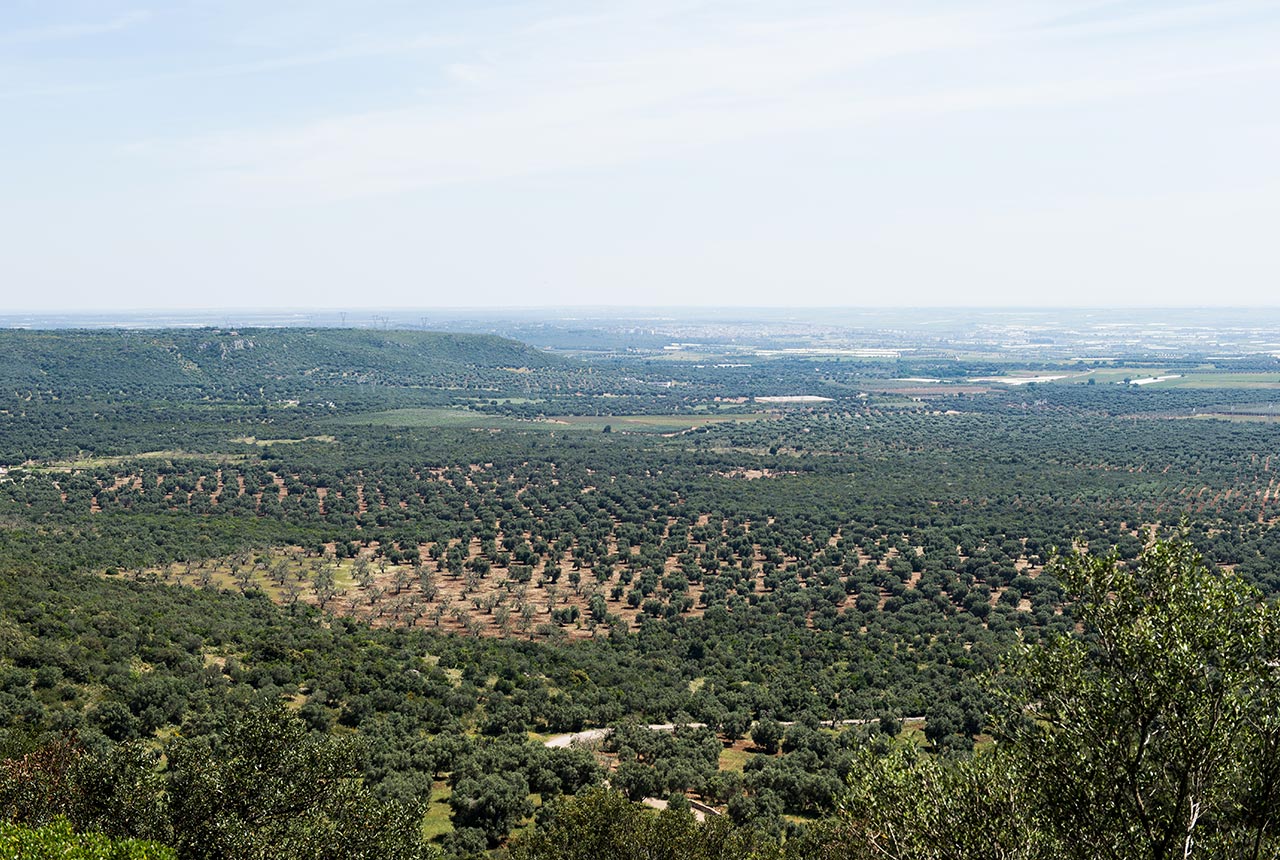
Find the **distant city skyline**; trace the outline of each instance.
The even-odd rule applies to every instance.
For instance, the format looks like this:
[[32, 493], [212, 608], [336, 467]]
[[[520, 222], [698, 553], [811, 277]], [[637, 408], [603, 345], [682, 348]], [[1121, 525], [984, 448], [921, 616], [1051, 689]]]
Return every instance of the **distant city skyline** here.
[[0, 103], [8, 131], [0, 140], [0, 313], [124, 310], [589, 307], [1273, 306], [1280, 303], [1280, 105], [1280, 2], [1257, 0], [974, 0], [896, 3], [735, 0], [509, 0], [454, 4], [312, 0], [138, 3], [115, 0], [14, 0], [0, 9]]

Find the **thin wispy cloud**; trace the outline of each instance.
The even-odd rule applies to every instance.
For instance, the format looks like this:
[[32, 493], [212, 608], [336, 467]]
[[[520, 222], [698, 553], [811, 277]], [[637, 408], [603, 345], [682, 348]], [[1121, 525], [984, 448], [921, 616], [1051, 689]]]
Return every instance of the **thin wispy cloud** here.
[[184, 66], [150, 74], [77, 81], [49, 86], [0, 90], [0, 99], [54, 96], [120, 91], [159, 83], [257, 76], [284, 71], [367, 60], [373, 58], [412, 54], [451, 43], [448, 37], [423, 35], [405, 38], [361, 39], [303, 52], [270, 56], [241, 62]]
[[1140, 34], [1235, 23], [1262, 13], [1280, 13], [1280, 3], [1275, 0], [1214, 0], [1210, 2], [1174, 3], [1153, 7], [1125, 0], [1121, 2], [1098, 4], [1090, 6], [1073, 14], [1064, 15], [1045, 22], [1037, 29], [1065, 36], [1091, 37]]
[[0, 32], [0, 45], [11, 45], [32, 44], [80, 39], [125, 31], [148, 21], [152, 17], [148, 10], [136, 9], [123, 12], [102, 20], [61, 22]]
[[[991, 36], [967, 15], [900, 17], [843, 13], [775, 21], [740, 22], [726, 15], [714, 40], [678, 39], [664, 46], [631, 36], [637, 26], [655, 20], [652, 10], [640, 17], [601, 15], [536, 23], [501, 44], [487, 44], [484, 63], [454, 63], [443, 68], [450, 79], [466, 86], [401, 110], [333, 116], [298, 127], [258, 129], [178, 142], [177, 151], [211, 168], [240, 173], [241, 181], [276, 183], [300, 193], [310, 186], [323, 195], [377, 192], [569, 167], [616, 163], [668, 148], [704, 145], [767, 129], [769, 123], [823, 125], [848, 113], [858, 85], [833, 89], [833, 80], [869, 64], [899, 56], [978, 45]], [[532, 33], [558, 32], [553, 43], [526, 41]]]
[[[447, 63], [440, 70], [450, 85], [415, 104], [392, 110], [331, 115], [298, 125], [233, 130], [149, 147], [209, 177], [224, 191], [290, 200], [398, 192], [469, 181], [487, 181], [532, 173], [614, 165], [755, 137], [867, 125], [964, 111], [1051, 110], [1054, 106], [1140, 97], [1199, 79], [1254, 73], [1271, 61], [1227, 60], [1198, 64], [1169, 56], [1162, 46], [1149, 52], [1124, 51], [1091, 59], [1087, 68], [1044, 66], [1020, 77], [1004, 74], [1001, 52], [1027, 52], [1027, 33], [1046, 26], [1035, 13], [997, 4], [963, 12], [893, 13], [833, 8], [805, 15], [733, 15], [720, 4], [698, 8], [699, 37], [668, 33], [665, 42], [651, 38], [656, 23], [668, 28], [691, 4], [668, 9], [656, 4], [643, 10], [536, 21], [513, 35], [486, 42], [484, 61]], [[903, 78], [902, 69], [925, 57], [957, 73], [926, 80]], [[988, 70], [971, 60], [989, 54]], [[1207, 14], [1195, 6], [1183, 14]]]

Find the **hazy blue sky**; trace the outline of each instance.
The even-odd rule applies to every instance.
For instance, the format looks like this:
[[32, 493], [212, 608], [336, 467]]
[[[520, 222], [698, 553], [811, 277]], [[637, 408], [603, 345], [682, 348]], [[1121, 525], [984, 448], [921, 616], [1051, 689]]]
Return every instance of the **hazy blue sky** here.
[[858, 0], [684, 0], [489, 2], [282, 0], [0, 0], [0, 309], [599, 304], [1277, 304], [1280, 300], [1280, 2]]

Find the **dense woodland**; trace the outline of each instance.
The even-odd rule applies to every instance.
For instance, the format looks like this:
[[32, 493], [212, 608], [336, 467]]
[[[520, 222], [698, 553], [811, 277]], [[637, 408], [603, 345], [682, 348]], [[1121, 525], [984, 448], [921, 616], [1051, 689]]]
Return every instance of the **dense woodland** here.
[[[1192, 830], [1202, 856], [1276, 856], [1268, 805], [1276, 738], [1271, 693], [1275, 621], [1268, 602], [1280, 587], [1280, 429], [1267, 418], [1280, 388], [1258, 385], [1280, 362], [1258, 357], [1225, 369], [1197, 356], [1160, 362], [1203, 385], [1148, 388], [1078, 379], [1006, 387], [973, 380], [1009, 371], [998, 360], [832, 360], [785, 357], [726, 367], [641, 356], [587, 361], [492, 337], [408, 332], [204, 329], [143, 332], [0, 332], [0, 815], [4, 840], [100, 840], [123, 857], [465, 857], [491, 852], [519, 857], [1181, 856]], [[1153, 795], [1137, 811], [1100, 795], [1099, 751], [1111, 727], [1037, 735], [1068, 720], [1118, 672], [1146, 678], [1141, 642], [1121, 654], [1124, 636], [1151, 624], [1190, 629], [1188, 653], [1232, 654], [1240, 677], [1169, 676], [1131, 709], [1180, 731], [1167, 702], [1214, 695], [1239, 711], [1223, 750], [1193, 720], [1179, 749], [1160, 749], [1189, 768], [1192, 794]], [[983, 818], [947, 849], [934, 837], [942, 815]], [[1113, 822], [1039, 818], [1028, 809], [1109, 808]], [[1046, 795], [1053, 767], [1081, 774], [1076, 797]], [[588, 745], [546, 746], [553, 735], [607, 728]], [[1168, 617], [1141, 616], [1152, 595], [1161, 595]], [[1073, 846], [1082, 827], [1109, 841]], [[1071, 362], [1029, 369], [1087, 374]], [[825, 401], [757, 402], [798, 393]], [[1060, 707], [1028, 722], [1028, 707]], [[1193, 623], [1211, 609], [1222, 624]], [[635, 802], [666, 801], [660, 814]]]

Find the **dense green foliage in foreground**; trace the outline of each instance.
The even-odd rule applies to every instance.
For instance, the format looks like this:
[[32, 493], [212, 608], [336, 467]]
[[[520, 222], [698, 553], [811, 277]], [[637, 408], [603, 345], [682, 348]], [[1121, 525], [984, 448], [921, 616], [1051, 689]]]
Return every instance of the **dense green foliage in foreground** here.
[[[993, 744], [970, 757], [936, 757], [884, 738], [858, 747], [835, 815], [781, 838], [754, 817], [717, 816], [699, 825], [687, 809], [644, 812], [617, 791], [593, 788], [545, 805], [533, 830], [514, 841], [510, 856], [527, 860], [590, 858], [920, 858], [1078, 858], [1271, 857], [1280, 849], [1280, 823], [1274, 819], [1280, 784], [1280, 610], [1240, 578], [1211, 569], [1186, 542], [1156, 542], [1134, 562], [1073, 553], [1058, 564], [1057, 573], [1077, 601], [1085, 632], [1019, 648], [990, 680], [1000, 692], [992, 720]], [[92, 753], [65, 739], [48, 743], [0, 767], [0, 814], [33, 825], [148, 836], [173, 844], [181, 857], [429, 857], [435, 852], [423, 844], [411, 809], [375, 800], [356, 778], [359, 754], [350, 740], [325, 739], [279, 708], [253, 709], [207, 739], [170, 741], [162, 768], [135, 742]], [[458, 783], [453, 804], [461, 826], [451, 846], [462, 853], [494, 845], [529, 810], [526, 786], [493, 764]]]
[[374, 801], [358, 779], [361, 750], [352, 742], [311, 733], [304, 722], [276, 709], [253, 709], [232, 719], [224, 730], [200, 739], [182, 739], [166, 745], [163, 768], [141, 743], [127, 743], [91, 752], [69, 735], [43, 744], [0, 767], [0, 809], [6, 818], [36, 826], [74, 825], [75, 829], [118, 836], [142, 836], [174, 846], [180, 857], [225, 858], [260, 857], [382, 857], [397, 860], [429, 856], [417, 824], [420, 811]]
[[76, 832], [67, 820], [59, 819], [52, 823], [38, 828], [4, 822], [0, 822], [0, 856], [10, 860], [171, 860], [175, 857], [173, 850], [157, 843], [130, 839], [113, 840], [101, 834]]
[[[1064, 383], [974, 393], [940, 386], [916, 400], [876, 388], [927, 367], [782, 359], [742, 368], [556, 359], [507, 341], [397, 332], [0, 333], [0, 678], [0, 819], [164, 842], [183, 856], [460, 856], [507, 849], [527, 857], [573, 856], [580, 843], [647, 856], [1000, 856], [1172, 856], [1190, 829], [1203, 856], [1270, 856], [1271, 680], [1257, 656], [1274, 652], [1261, 602], [1280, 590], [1280, 436], [1274, 423], [1189, 419], [1191, 412], [1265, 400], [1269, 389], [1191, 388], [1165, 391]], [[1142, 564], [1186, 577], [1125, 579], [1151, 536], [1186, 516], [1186, 544], [1160, 548]], [[609, 726], [602, 754], [543, 746], [545, 735]], [[756, 412], [745, 396], [818, 390], [832, 401]], [[1047, 561], [1080, 539], [1126, 562]], [[672, 798], [674, 809], [657, 816], [602, 790], [605, 781], [628, 798]], [[704, 829], [683, 816], [687, 796], [721, 810]], [[928, 376], [998, 372], [957, 362]], [[1233, 575], [1201, 572], [1189, 545]], [[654, 413], [682, 414], [685, 425], [645, 424]], [[1112, 761], [1142, 749], [1117, 781]], [[1151, 685], [1107, 686], [1115, 672]], [[595, 424], [572, 418], [637, 413]]]

